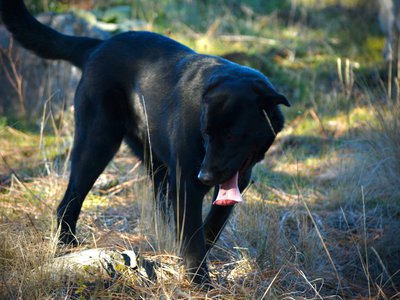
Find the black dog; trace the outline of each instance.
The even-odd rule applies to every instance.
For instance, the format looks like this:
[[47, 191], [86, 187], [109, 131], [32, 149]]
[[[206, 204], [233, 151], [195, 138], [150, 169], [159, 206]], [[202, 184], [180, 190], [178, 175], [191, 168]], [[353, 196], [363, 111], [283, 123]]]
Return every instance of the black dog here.
[[187, 267], [196, 282], [209, 281], [205, 255], [218, 238], [234, 206], [223, 206], [213, 205], [204, 223], [202, 219], [202, 199], [211, 187], [215, 186], [215, 199], [219, 184], [229, 181], [239, 173], [239, 187], [241, 191], [248, 185], [252, 168], [264, 155], [283, 126], [284, 119], [277, 105], [282, 104], [289, 106], [288, 100], [276, 91], [267, 78], [256, 70], [213, 56], [199, 54], [179, 43], [162, 35], [149, 32], [126, 32], [104, 41], [96, 39], [63, 35], [39, 23], [27, 11], [22, 0], [0, 0], [1, 15], [6, 26], [20, 44], [44, 58], [66, 60], [82, 69], [83, 74], [75, 95], [75, 135], [69, 184], [64, 197], [57, 210], [59, 224], [61, 228], [61, 240], [66, 243], [76, 243], [75, 236], [76, 225], [83, 201], [97, 178], [113, 157], [124, 139], [138, 156], [144, 160], [154, 181], [154, 189], [159, 201], [172, 203], [178, 236], [183, 236], [182, 254]]

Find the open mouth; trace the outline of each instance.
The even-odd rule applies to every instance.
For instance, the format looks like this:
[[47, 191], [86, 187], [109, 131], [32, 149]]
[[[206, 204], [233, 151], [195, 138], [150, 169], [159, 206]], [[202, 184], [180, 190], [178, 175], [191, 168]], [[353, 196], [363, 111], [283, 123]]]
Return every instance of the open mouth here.
[[213, 205], [228, 206], [234, 205], [243, 201], [238, 185], [239, 177], [246, 172], [252, 161], [252, 156], [249, 156], [240, 168], [231, 178], [224, 182], [220, 184], [219, 188], [219, 192], [216, 199], [213, 203]]

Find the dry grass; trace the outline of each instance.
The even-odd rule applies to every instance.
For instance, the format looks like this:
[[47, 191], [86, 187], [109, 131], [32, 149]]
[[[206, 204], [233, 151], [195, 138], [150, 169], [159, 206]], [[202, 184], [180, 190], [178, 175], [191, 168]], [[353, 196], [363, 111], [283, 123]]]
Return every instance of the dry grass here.
[[[270, 179], [269, 186], [258, 182], [245, 192], [246, 203], [237, 207], [219, 242], [209, 257], [214, 289], [206, 291], [192, 287], [185, 277], [180, 259], [176, 257], [177, 247], [171, 229], [160, 223], [153, 206], [150, 186], [137, 162], [124, 147], [99, 180], [85, 203], [78, 230], [84, 249], [103, 247], [123, 249], [139, 249], [141, 256], [157, 262], [158, 279], [151, 282], [138, 280], [132, 273], [122, 272], [118, 278], [96, 278], [92, 280], [72, 278], [66, 274], [63, 280], [41, 267], [52, 262], [53, 258], [64, 252], [56, 246], [53, 212], [66, 184], [66, 178], [55, 165], [43, 164], [37, 175], [26, 178], [17, 170], [3, 186], [0, 204], [1, 211], [0, 242], [1, 295], [6, 298], [42, 299], [57, 298], [158, 298], [177, 299], [196, 298], [257, 299], [350, 299], [364, 297], [374, 299], [396, 299], [399, 287], [399, 264], [400, 244], [394, 238], [400, 230], [398, 190], [390, 186], [385, 178], [398, 182], [398, 166], [394, 163], [398, 154], [398, 104], [377, 109], [376, 119], [364, 139], [367, 143], [366, 151], [358, 151], [353, 162], [365, 161], [376, 173], [379, 167], [379, 178], [372, 176], [363, 184], [366, 174], [377, 174], [357, 167], [347, 171], [346, 183], [352, 190], [331, 186], [330, 193], [309, 192], [309, 183], [302, 183], [295, 176], [291, 177], [292, 193], [272, 187], [280, 182], [281, 178]], [[330, 208], [322, 203], [333, 195], [348, 200]], [[292, 154], [277, 151], [271, 154], [275, 159]], [[357, 186], [360, 190], [358, 197], [353, 197]]]

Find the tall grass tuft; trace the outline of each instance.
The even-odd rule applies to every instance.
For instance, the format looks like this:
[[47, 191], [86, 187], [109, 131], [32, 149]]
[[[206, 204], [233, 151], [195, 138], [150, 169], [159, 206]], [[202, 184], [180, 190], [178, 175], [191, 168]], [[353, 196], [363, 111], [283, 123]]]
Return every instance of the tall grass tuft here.
[[369, 123], [365, 131], [359, 136], [357, 141], [351, 144], [354, 150], [351, 155], [352, 163], [344, 168], [343, 173], [339, 181], [346, 186], [351, 186], [352, 190], [349, 194], [352, 195], [352, 199], [359, 199], [361, 195], [360, 192], [362, 187], [367, 200], [375, 200], [381, 202], [394, 203], [400, 200], [400, 128], [400, 103], [396, 102], [385, 105], [370, 103], [370, 107], [374, 112], [373, 118]]
[[400, 111], [400, 102], [398, 101], [383, 107], [376, 107], [375, 112], [377, 122], [370, 130], [367, 136], [368, 150], [364, 154], [369, 172], [365, 184], [368, 193], [374, 197], [394, 201], [400, 201]]

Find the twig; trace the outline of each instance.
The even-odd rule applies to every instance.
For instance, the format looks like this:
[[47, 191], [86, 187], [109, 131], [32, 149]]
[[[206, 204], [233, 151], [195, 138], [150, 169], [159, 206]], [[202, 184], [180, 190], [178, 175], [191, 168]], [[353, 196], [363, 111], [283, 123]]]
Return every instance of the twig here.
[[219, 35], [215, 35], [215, 28], [218, 24], [216, 20], [206, 33], [199, 33], [195, 31], [189, 26], [183, 23], [179, 23], [182, 28], [183, 26], [189, 36], [197, 39], [205, 36], [209, 38], [212, 37], [228, 42], [249, 42], [272, 46], [279, 44], [279, 42], [273, 39], [255, 36], [247, 35], [229, 35], [225, 34]]
[[220, 39], [224, 41], [231, 42], [252, 42], [271, 46], [279, 44], [277, 40], [261, 37], [245, 35], [219, 35], [215, 37], [217, 38], [215, 39]]
[[326, 139], [327, 137], [327, 133], [323, 124], [321, 120], [317, 114], [314, 109], [311, 109], [310, 108], [309, 113], [314, 120], [320, 125], [323, 137]]
[[[10, 44], [8, 50], [7, 48], [7, 52], [1, 49], [0, 50], [0, 60], [2, 68], [3, 69], [8, 81], [16, 92], [18, 96], [18, 99], [23, 116], [24, 114], [25, 116], [26, 112], [23, 94], [22, 85], [23, 79], [22, 75], [18, 72], [16, 64], [12, 56], [13, 43], [13, 39], [11, 36], [10, 40]], [[3, 57], [7, 57], [11, 70], [11, 74], [10, 72], [5, 64]]]
[[147, 176], [143, 176], [141, 177], [126, 181], [107, 190], [106, 192], [111, 195], [114, 195], [120, 191], [124, 188], [132, 184], [133, 183], [135, 183], [143, 181], [147, 179]]
[[40, 234], [37, 228], [32, 219], [32, 218], [29, 213], [25, 213], [28, 218], [29, 221], [37, 235], [40, 236]]
[[266, 297], [268, 294], [272, 286], [273, 285], [280, 274], [280, 273], [282, 270], [282, 268], [280, 268], [276, 275], [274, 277], [269, 285], [261, 298], [261, 300], [266, 299]]

